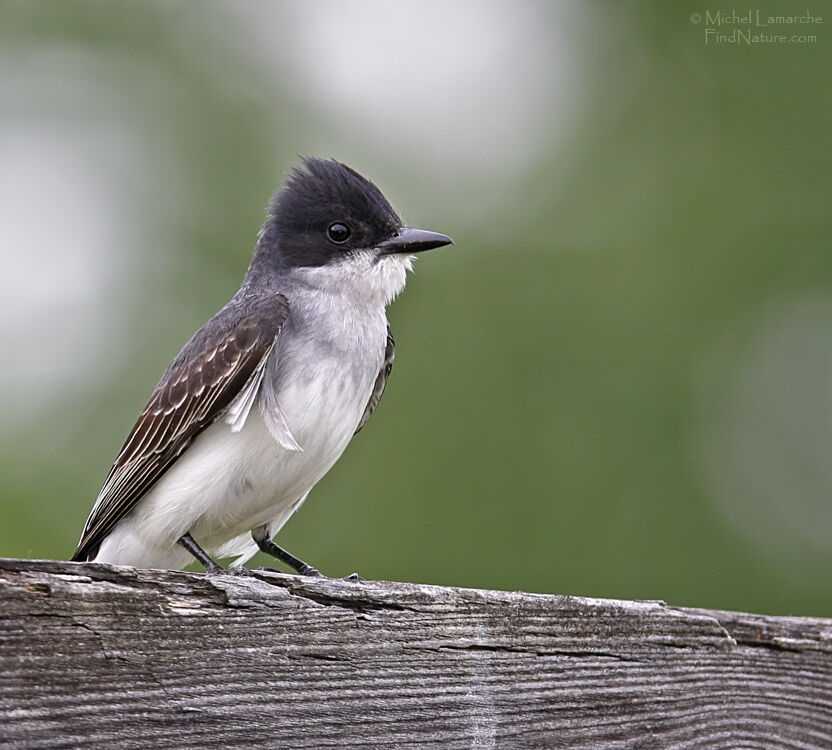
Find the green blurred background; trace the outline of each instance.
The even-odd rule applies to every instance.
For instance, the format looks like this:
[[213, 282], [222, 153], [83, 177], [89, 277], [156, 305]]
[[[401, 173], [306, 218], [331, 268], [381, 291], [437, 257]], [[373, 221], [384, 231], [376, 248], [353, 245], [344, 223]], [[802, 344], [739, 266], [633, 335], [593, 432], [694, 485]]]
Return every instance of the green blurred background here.
[[[67, 559], [113, 457], [162, 371], [190, 334], [233, 294], [247, 265], [270, 193], [300, 153], [337, 157], [374, 179], [412, 224], [449, 233], [457, 245], [420, 258], [405, 295], [389, 311], [398, 346], [396, 365], [380, 410], [277, 540], [333, 576], [359, 570], [365, 577], [622, 598], [660, 598], [676, 604], [832, 616], [832, 217], [832, 3], [776, 1], [752, 4], [752, 24], [718, 24], [704, 14], [732, 9], [700, 4], [645, 2], [236, 1], [119, 2], [0, 2], [0, 215], [3, 420], [0, 424], [0, 555]], [[812, 34], [817, 40], [747, 44], [715, 39], [717, 32]], [[803, 14], [808, 8], [819, 24], [754, 28], [757, 16]]]

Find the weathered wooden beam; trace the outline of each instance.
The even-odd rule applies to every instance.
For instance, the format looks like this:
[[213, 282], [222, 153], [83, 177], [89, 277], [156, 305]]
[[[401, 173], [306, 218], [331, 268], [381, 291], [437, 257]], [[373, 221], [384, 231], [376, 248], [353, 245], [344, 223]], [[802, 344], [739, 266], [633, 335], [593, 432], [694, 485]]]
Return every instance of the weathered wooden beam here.
[[0, 560], [0, 748], [242, 748], [320, 748], [437, 746], [455, 748], [832, 748], [832, 620], [765, 616], [672, 607], [659, 602], [631, 602], [382, 582], [354, 582], [263, 573], [252, 579], [47, 561]]

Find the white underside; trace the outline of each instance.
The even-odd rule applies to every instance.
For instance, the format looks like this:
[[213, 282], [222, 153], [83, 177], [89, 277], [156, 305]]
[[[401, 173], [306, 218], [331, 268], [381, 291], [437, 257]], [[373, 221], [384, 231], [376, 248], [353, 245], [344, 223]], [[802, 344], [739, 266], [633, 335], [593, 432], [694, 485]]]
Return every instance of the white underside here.
[[[276, 443], [266, 426], [259, 407], [252, 410], [242, 429], [236, 433], [224, 420], [217, 421], [200, 435], [177, 462], [142, 499], [134, 511], [118, 525], [101, 546], [95, 561], [152, 568], [181, 568], [193, 560], [192, 556], [176, 542], [187, 531], [211, 555], [218, 558], [236, 557], [235, 564], [242, 564], [258, 550], [249, 531], [267, 523], [272, 536], [283, 526], [311, 489], [331, 467], [346, 447], [352, 434], [345, 424], [357, 424], [361, 407], [355, 407], [341, 419], [328, 417], [336, 411], [336, 406], [321, 398], [321, 424], [327, 436], [327, 440], [309, 441], [304, 451], [290, 451]], [[306, 432], [299, 424], [299, 434]]]
[[[249, 532], [266, 523], [272, 536], [277, 533], [346, 448], [363, 413], [383, 359], [386, 330], [385, 304], [392, 295], [387, 288], [379, 299], [358, 305], [345, 304], [342, 286], [336, 295], [326, 288], [333, 278], [322, 273], [314, 293], [297, 292], [291, 299], [292, 315], [265, 368], [262, 384], [254, 399], [244, 390], [239, 397], [250, 402], [237, 405], [198, 436], [177, 461], [103, 541], [95, 561], [151, 568], [182, 568], [194, 559], [177, 541], [187, 531], [207, 553], [217, 558], [236, 557], [234, 565], [242, 564], [258, 550]], [[400, 289], [404, 282], [405, 259], [391, 258], [397, 265], [384, 270]], [[276, 429], [270, 411], [278, 403], [283, 428]]]

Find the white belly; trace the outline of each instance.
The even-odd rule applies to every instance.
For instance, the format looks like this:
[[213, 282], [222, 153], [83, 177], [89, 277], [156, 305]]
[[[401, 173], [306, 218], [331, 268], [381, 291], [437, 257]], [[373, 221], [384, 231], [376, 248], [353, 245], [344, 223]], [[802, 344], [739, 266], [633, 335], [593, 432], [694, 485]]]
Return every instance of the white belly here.
[[[240, 564], [257, 552], [249, 531], [266, 523], [274, 535], [343, 452], [358, 425], [383, 362], [387, 329], [385, 306], [402, 288], [409, 261], [401, 256], [387, 256], [382, 263], [371, 253], [344, 260], [345, 266], [294, 269], [295, 280], [288, 290], [291, 312], [267, 364], [257, 400], [237, 433], [222, 417], [200, 434], [171, 467], [102, 543], [96, 561], [140, 567], [181, 568], [193, 559], [176, 541], [187, 531], [204, 550], [218, 557], [237, 556]], [[273, 435], [262, 416], [270, 400], [276, 398], [292, 439]]]
[[267, 522], [273, 535], [289, 518], [308, 493], [337, 460], [349, 443], [366, 405], [379, 365], [373, 356], [364, 368], [339, 368], [331, 361], [328, 366], [298, 369], [300, 376], [283, 377], [277, 393], [288, 427], [302, 451], [292, 451], [278, 444], [267, 428], [261, 412], [264, 399], [259, 398], [239, 432], [232, 432], [231, 426], [221, 418], [199, 435], [172, 467], [104, 541], [95, 560], [139, 567], [181, 568], [193, 559], [176, 541], [188, 531], [204, 550], [219, 557], [238, 556], [237, 565], [258, 551], [249, 531]]

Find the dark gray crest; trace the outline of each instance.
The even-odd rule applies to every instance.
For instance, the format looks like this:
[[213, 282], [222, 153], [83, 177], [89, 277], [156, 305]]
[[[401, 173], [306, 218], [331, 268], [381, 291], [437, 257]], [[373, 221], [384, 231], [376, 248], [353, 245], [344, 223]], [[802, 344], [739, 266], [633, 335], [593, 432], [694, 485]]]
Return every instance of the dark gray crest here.
[[[331, 159], [303, 158], [303, 167], [294, 169], [273, 198], [261, 241], [276, 247], [269, 248], [275, 256], [274, 260], [281, 266], [320, 266], [336, 260], [351, 251], [371, 247], [394, 236], [402, 225], [401, 220], [379, 189], [371, 182], [346, 165]], [[334, 241], [329, 229], [337, 224], [347, 227], [348, 237], [342, 241]]]

